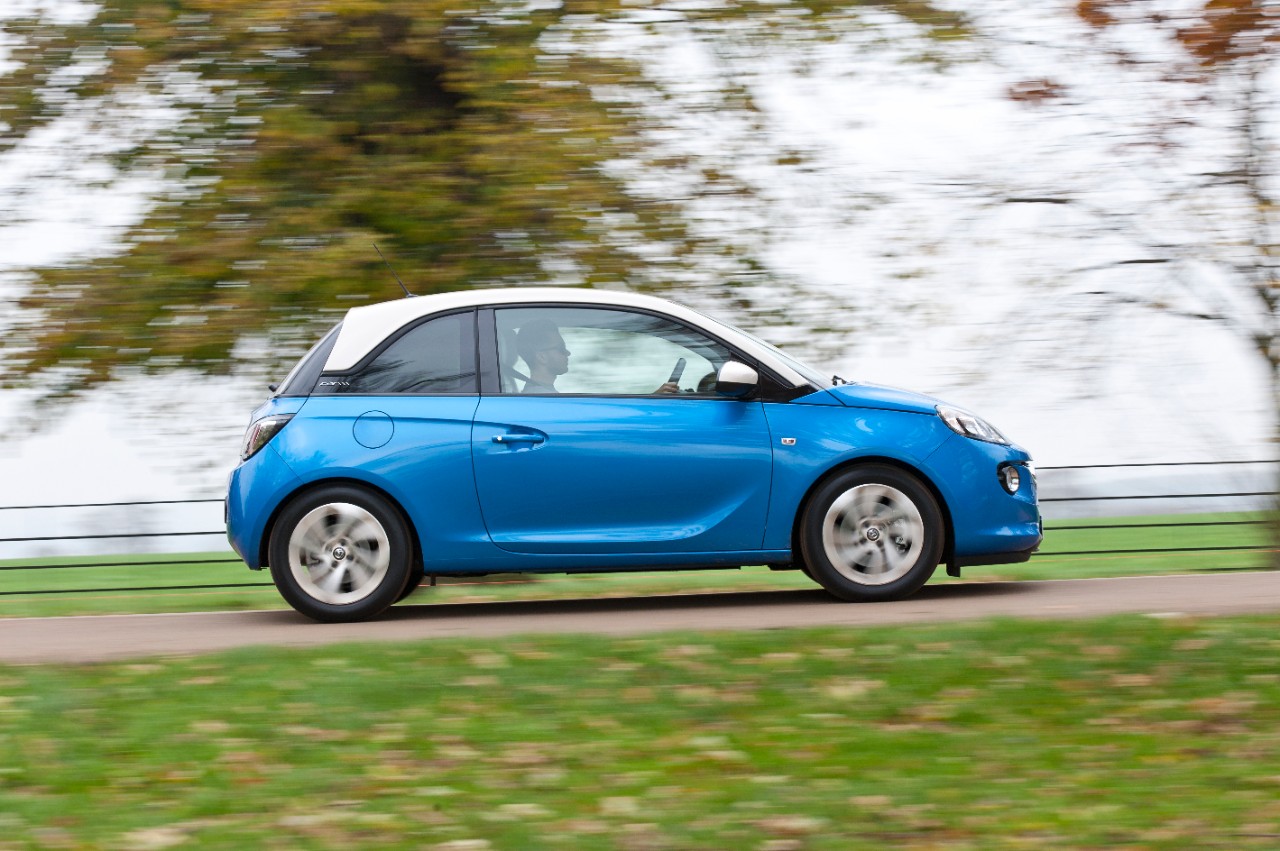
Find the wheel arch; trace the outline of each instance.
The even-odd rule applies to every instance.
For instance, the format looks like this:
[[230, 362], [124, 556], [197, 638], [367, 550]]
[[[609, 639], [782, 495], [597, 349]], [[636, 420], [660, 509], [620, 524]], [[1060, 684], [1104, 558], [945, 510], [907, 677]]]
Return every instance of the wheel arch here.
[[320, 479], [302, 484], [279, 500], [266, 522], [259, 544], [259, 563], [264, 566], [269, 566], [269, 556], [270, 544], [278, 518], [286, 506], [295, 500], [317, 490], [332, 486], [347, 486], [368, 491], [386, 500], [398, 514], [406, 529], [413, 546], [412, 563], [415, 568], [424, 569], [423, 555], [421, 538], [415, 524], [398, 499], [385, 489], [361, 479], [349, 477], [335, 477]]
[[894, 457], [879, 455], [869, 455], [848, 459], [827, 470], [812, 483], [799, 502], [793, 520], [790, 540], [793, 559], [803, 559], [800, 544], [800, 532], [802, 520], [816, 492], [831, 479], [854, 468], [876, 464], [893, 467], [918, 479], [936, 500], [943, 519], [944, 531], [944, 543], [941, 563], [948, 564], [948, 574], [955, 559], [955, 531], [950, 508], [943, 494], [931, 477], [918, 467]]

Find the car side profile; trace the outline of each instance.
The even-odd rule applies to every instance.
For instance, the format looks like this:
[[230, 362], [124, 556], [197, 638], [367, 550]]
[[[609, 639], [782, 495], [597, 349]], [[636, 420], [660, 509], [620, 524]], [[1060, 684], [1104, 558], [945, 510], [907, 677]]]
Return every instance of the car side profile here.
[[522, 288], [441, 294], [357, 307], [308, 352], [252, 416], [239, 465], [230, 478], [226, 504], [229, 540], [251, 569], [268, 567], [283, 598], [299, 612], [323, 622], [372, 618], [416, 589], [425, 577], [721, 568], [761, 564], [804, 572], [840, 601], [898, 600], [918, 590], [944, 561], [953, 576], [965, 565], [1025, 561], [1042, 537], [1032, 458], [984, 420], [922, 394], [828, 377], [748, 333], [672, 302], [638, 294], [582, 289]]

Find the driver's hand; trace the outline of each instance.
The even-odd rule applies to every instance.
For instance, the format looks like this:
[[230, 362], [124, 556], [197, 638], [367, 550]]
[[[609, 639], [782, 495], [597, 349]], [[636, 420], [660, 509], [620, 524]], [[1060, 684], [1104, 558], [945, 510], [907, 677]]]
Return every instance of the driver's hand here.
[[669, 381], [660, 386], [655, 392], [657, 394], [672, 394], [679, 393], [679, 388], [678, 383]]

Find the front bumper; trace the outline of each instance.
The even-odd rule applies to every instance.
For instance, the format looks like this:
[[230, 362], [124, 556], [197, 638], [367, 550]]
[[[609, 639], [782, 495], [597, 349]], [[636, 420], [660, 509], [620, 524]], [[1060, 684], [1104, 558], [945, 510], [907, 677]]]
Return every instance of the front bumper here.
[[948, 573], [955, 576], [959, 576], [959, 569], [964, 566], [976, 566], [1023, 563], [1029, 560], [1038, 549], [1038, 545], [1027, 550], [1023, 551], [968, 555], [961, 557], [954, 557], [948, 565]]
[[[947, 504], [953, 533], [947, 557], [950, 572], [955, 576], [959, 566], [1024, 562], [1038, 548], [1043, 536], [1035, 477], [1030, 472], [1031, 459], [1026, 451], [1016, 446], [987, 443], [956, 435], [945, 442], [929, 459], [929, 464], [937, 473], [935, 480]], [[1011, 495], [1001, 484], [998, 469], [1005, 464], [1015, 464], [1026, 468], [1016, 492]]]

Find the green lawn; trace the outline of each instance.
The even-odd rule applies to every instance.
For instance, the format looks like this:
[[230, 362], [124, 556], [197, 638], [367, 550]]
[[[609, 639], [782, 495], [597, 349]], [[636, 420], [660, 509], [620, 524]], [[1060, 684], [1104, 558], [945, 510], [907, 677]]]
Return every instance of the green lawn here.
[[[240, 562], [205, 563], [234, 558], [226, 552], [175, 556], [109, 556], [0, 562], [0, 617], [117, 612], [150, 612], [279, 608], [284, 606], [265, 572], [250, 572]], [[1266, 545], [1268, 527], [1257, 525], [1153, 527], [1149, 524], [1257, 521], [1259, 513], [1109, 519], [1101, 521], [1065, 521], [1049, 524], [1042, 552], [1026, 564], [965, 568], [963, 580], [1071, 578], [1258, 568], [1267, 566], [1272, 553], [1265, 551], [1131, 553], [1055, 556], [1058, 552], [1257, 546]], [[799, 572], [776, 572], [760, 567], [734, 571], [528, 577], [495, 577], [468, 580], [423, 590], [410, 599], [415, 603], [437, 600], [443, 602], [808, 588], [813, 584]], [[70, 567], [79, 563], [149, 561], [143, 566]], [[254, 585], [263, 586], [191, 589], [181, 586]], [[940, 570], [933, 582], [955, 582]], [[53, 569], [10, 569], [30, 563]], [[1128, 524], [1128, 529], [1102, 529], [1100, 525]], [[144, 591], [117, 590], [129, 588], [161, 588]], [[1082, 529], [1057, 529], [1063, 526], [1086, 526]]]
[[[1273, 556], [1267, 514], [1253, 512], [1188, 515], [1168, 515], [1046, 522], [1045, 539], [1038, 554], [1027, 564], [965, 569], [965, 578], [1051, 579], [1269, 568]], [[1167, 550], [1163, 552], [1133, 553], [1122, 550]], [[1255, 549], [1196, 550], [1197, 548], [1217, 548], [1259, 548]], [[1056, 556], [1068, 552], [1093, 554]]]
[[1276, 848], [1280, 827], [1280, 618], [1161, 620], [1136, 616], [1070, 623], [1020, 622], [630, 638], [537, 637], [287, 650], [258, 648], [213, 656], [126, 664], [0, 668], [0, 846], [19, 848], [161, 848], [750, 849]]

